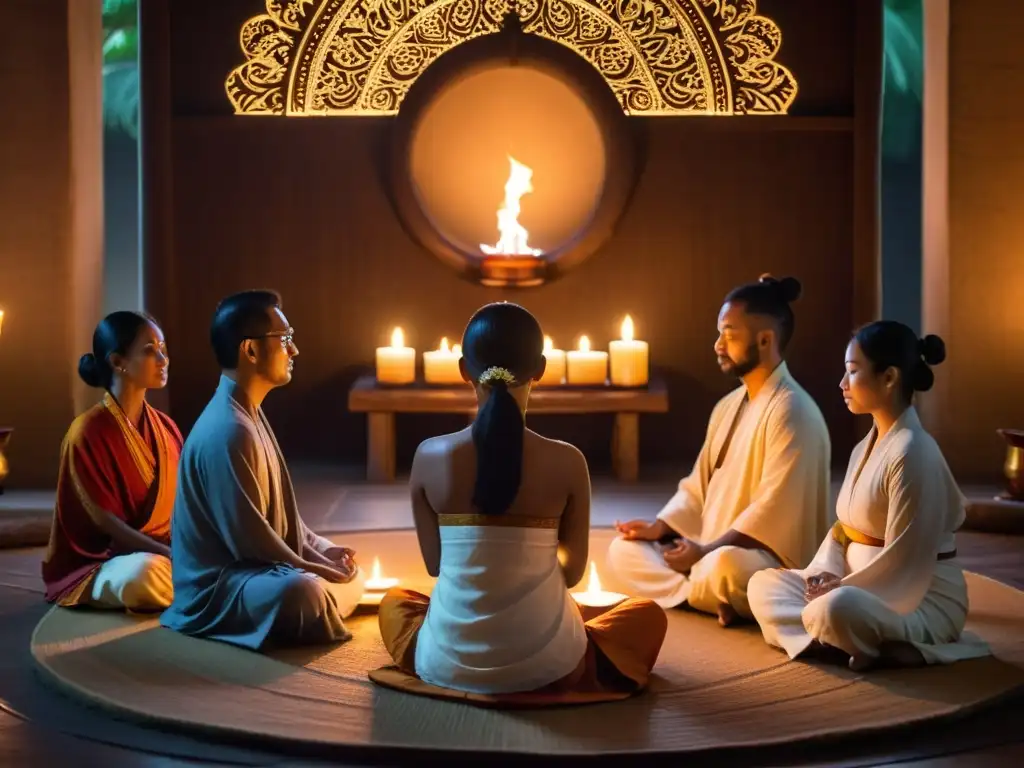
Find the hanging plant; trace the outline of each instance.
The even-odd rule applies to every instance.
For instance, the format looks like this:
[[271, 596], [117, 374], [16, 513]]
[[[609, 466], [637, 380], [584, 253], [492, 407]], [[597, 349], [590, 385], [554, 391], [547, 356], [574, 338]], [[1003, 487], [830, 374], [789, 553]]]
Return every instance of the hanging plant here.
[[125, 132], [134, 139], [138, 137], [140, 97], [138, 54], [138, 23], [137, 0], [103, 0], [103, 106], [104, 122], [107, 127]]
[[924, 81], [922, 33], [922, 0], [885, 0], [884, 11], [883, 104], [882, 150], [884, 155], [900, 159], [908, 157], [920, 141], [920, 128]]

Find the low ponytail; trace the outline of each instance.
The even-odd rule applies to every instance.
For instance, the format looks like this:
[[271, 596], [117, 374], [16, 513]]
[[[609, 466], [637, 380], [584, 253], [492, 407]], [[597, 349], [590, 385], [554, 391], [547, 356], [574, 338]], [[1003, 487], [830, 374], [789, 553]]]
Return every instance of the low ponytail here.
[[502, 514], [510, 508], [518, 493], [522, 478], [523, 450], [525, 423], [519, 405], [509, 391], [509, 386], [515, 384], [515, 378], [506, 369], [492, 368], [480, 376], [479, 383], [489, 390], [489, 396], [479, 410], [472, 427], [472, 436], [476, 452], [476, 476], [472, 504], [483, 514]]

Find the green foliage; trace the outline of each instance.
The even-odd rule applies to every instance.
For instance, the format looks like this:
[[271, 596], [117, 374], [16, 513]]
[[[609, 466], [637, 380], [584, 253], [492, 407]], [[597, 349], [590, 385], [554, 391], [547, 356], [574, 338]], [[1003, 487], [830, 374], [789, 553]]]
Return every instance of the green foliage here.
[[104, 122], [108, 127], [123, 131], [134, 138], [138, 137], [140, 94], [138, 56], [138, 17], [137, 0], [104, 0], [103, 7], [103, 100]]
[[922, 2], [928, 0], [884, 0], [883, 113], [882, 150], [884, 155], [895, 158], [906, 158], [919, 145], [924, 78], [923, 65], [923, 13]]

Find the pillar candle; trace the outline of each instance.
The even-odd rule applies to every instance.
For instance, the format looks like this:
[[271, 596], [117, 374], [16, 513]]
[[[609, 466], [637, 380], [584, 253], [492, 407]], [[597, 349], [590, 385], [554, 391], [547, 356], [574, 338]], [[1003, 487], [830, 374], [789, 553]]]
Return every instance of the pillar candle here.
[[649, 346], [647, 342], [634, 340], [634, 326], [631, 318], [628, 314], [623, 321], [621, 328], [621, 338], [610, 342], [609, 347], [610, 377], [612, 386], [631, 387], [647, 386], [649, 379]]
[[580, 337], [577, 350], [568, 351], [566, 355], [567, 363], [567, 375], [566, 380], [569, 385], [605, 385], [607, 380], [608, 353], [604, 351], [591, 351], [589, 338], [585, 335]]
[[459, 368], [459, 361], [462, 356], [461, 345], [457, 344], [450, 350], [447, 337], [443, 337], [438, 350], [431, 350], [423, 352], [424, 378], [427, 383], [434, 384], [464, 384]]
[[563, 384], [565, 376], [566, 364], [566, 355], [564, 351], [559, 349], [555, 349], [552, 338], [546, 336], [544, 342], [544, 355], [547, 362], [545, 372], [543, 376], [537, 383], [538, 386], [558, 386]]
[[415, 352], [413, 348], [404, 346], [404, 335], [401, 328], [396, 327], [393, 332], [390, 347], [380, 347], [376, 349], [376, 378], [379, 383], [392, 384], [407, 384], [415, 382]]

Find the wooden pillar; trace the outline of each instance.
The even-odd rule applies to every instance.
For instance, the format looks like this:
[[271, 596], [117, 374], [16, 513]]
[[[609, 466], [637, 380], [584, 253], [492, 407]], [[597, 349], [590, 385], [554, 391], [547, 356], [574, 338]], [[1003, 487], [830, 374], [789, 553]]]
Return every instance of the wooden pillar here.
[[881, 156], [880, 152], [883, 58], [883, 0], [856, 0], [856, 44], [853, 152], [854, 172], [853, 209], [853, 323], [856, 326], [879, 318], [881, 309], [880, 187], [881, 175]]
[[[949, 341], [950, 323], [949, 194], [949, 0], [929, 0], [923, 4], [924, 95], [923, 99], [922, 132], [922, 334], [934, 333]], [[918, 407], [928, 430], [942, 443], [947, 427], [950, 380], [947, 370], [941, 370], [931, 391], [919, 399]]]
[[[139, 0], [139, 57], [141, 97], [140, 114], [140, 162], [142, 191], [140, 206], [140, 250], [142, 262], [142, 295], [144, 308], [160, 321], [172, 347], [182, 337], [174, 310], [178, 287], [174, 265], [174, 255], [171, 80], [170, 63], [170, 3], [165, 0]], [[171, 413], [171, 383], [161, 391], [151, 392], [149, 398], [151, 403], [165, 412]]]
[[83, 387], [77, 376], [78, 357], [91, 349], [91, 334], [102, 308], [103, 221], [102, 204], [101, 0], [25, 0], [4, 5], [4, 20], [11, 33], [0, 48], [0, 69], [4, 74], [6, 112], [0, 123], [0, 201], [5, 223], [0, 228], [0, 308], [6, 312], [0, 340], [0, 426], [15, 428], [7, 452], [11, 471], [6, 488], [53, 488], [62, 439], [75, 413], [96, 400], [97, 392]]
[[72, 359], [69, 367], [75, 412], [82, 412], [98, 401], [97, 392], [83, 383], [77, 373], [78, 356], [91, 349], [93, 332], [102, 315], [104, 276], [104, 233], [102, 0], [67, 0], [67, 19], [69, 83], [70, 197], [70, 291]]

